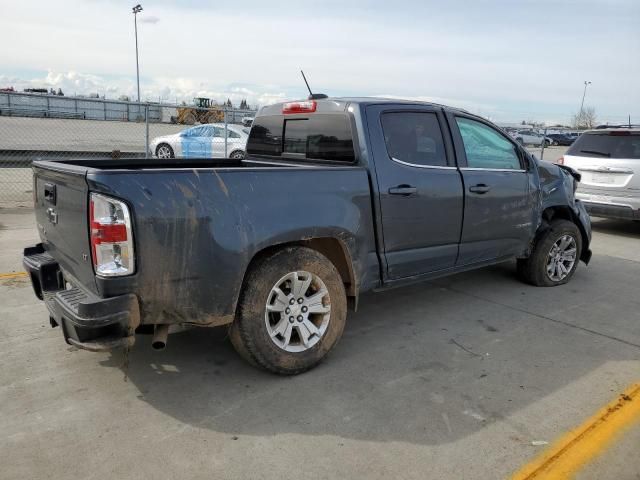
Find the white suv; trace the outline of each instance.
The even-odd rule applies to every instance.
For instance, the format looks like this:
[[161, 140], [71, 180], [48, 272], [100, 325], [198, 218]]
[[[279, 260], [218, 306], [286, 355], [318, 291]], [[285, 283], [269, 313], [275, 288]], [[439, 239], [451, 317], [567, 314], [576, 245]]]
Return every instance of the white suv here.
[[567, 153], [557, 161], [581, 172], [582, 178], [577, 190], [576, 197], [583, 201], [587, 210], [592, 216], [623, 219], [640, 220], [640, 128], [609, 128], [586, 131], [572, 144]]

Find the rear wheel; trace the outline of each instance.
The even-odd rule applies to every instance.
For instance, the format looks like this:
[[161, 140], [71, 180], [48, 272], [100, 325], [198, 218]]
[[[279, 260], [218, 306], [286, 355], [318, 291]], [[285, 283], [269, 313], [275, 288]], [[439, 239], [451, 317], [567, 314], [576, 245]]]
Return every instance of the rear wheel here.
[[568, 282], [574, 274], [579, 262], [582, 246], [582, 240], [581, 235], [576, 225], [569, 221], [560, 219], [551, 222], [549, 228], [542, 232], [537, 239], [531, 255], [526, 259], [519, 259], [517, 265], [518, 273], [522, 280], [537, 286], [557, 286]]
[[156, 149], [156, 157], [160, 159], [167, 159], [174, 158], [174, 152], [171, 146], [165, 143], [161, 143]]
[[275, 373], [289, 375], [301, 373], [317, 365], [337, 343], [343, 332], [346, 319], [347, 305], [344, 284], [336, 268], [326, 257], [312, 249], [301, 247], [288, 247], [261, 259], [248, 272], [240, 299], [237, 317], [231, 328], [232, 343], [241, 355], [252, 363]]

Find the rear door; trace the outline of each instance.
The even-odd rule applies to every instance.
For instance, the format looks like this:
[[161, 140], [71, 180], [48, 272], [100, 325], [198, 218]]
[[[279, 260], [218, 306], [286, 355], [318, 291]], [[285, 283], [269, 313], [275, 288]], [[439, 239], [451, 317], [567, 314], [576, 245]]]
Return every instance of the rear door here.
[[464, 265], [490, 261], [519, 254], [525, 250], [531, 235], [534, 200], [529, 190], [529, 177], [520, 148], [514, 141], [490, 124], [478, 118], [465, 115], [449, 113], [448, 116], [453, 135], [457, 158], [463, 178], [465, 194], [464, 219], [457, 265]]
[[86, 168], [70, 165], [60, 164], [50, 168], [34, 166], [35, 212], [38, 232], [45, 249], [57, 260], [66, 275], [74, 277], [79, 283], [92, 290], [96, 290], [92, 261], [90, 250], [87, 206], [88, 202], [88, 189], [85, 177]]
[[440, 109], [426, 106], [388, 105], [374, 105], [367, 107], [366, 113], [377, 177], [383, 234], [384, 251], [389, 279], [399, 279], [450, 268], [455, 265], [462, 222], [463, 204], [462, 182], [453, 157], [453, 151], [444, 117]]
[[221, 158], [225, 156], [225, 147], [224, 128], [216, 126], [211, 126], [212, 130], [212, 156], [215, 158]]

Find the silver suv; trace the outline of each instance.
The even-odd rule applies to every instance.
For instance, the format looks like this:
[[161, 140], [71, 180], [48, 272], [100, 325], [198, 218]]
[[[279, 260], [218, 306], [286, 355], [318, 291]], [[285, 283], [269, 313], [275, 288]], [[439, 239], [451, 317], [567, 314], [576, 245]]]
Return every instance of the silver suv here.
[[587, 131], [580, 136], [558, 162], [581, 172], [582, 178], [575, 196], [583, 201], [588, 211], [592, 216], [622, 219], [640, 220], [640, 128], [635, 127], [627, 128], [610, 128]]
[[546, 147], [551, 146], [553, 142], [552, 139], [532, 130], [522, 130], [510, 135], [517, 140], [520, 144], [525, 145], [542, 146], [544, 141]]

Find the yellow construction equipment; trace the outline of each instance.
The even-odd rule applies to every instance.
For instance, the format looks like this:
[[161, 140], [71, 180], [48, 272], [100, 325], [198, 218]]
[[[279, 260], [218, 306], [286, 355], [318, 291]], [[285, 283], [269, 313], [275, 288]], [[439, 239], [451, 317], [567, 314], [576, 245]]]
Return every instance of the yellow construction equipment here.
[[197, 123], [203, 124], [223, 122], [224, 120], [224, 111], [215, 104], [211, 99], [199, 97], [193, 99], [194, 106], [177, 107], [177, 117], [173, 117], [176, 123], [180, 124], [193, 125]]

